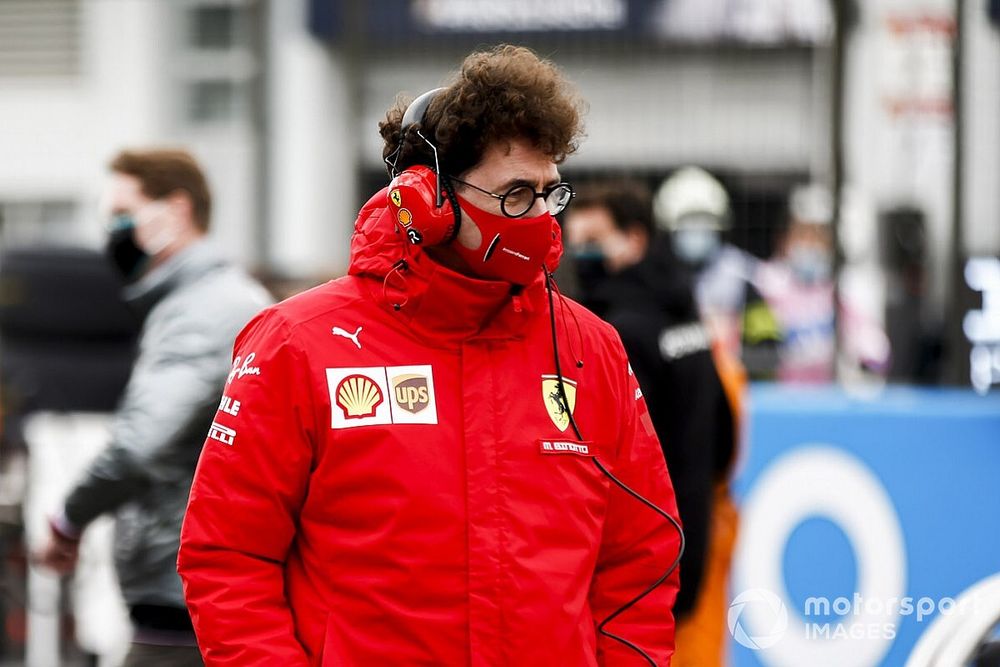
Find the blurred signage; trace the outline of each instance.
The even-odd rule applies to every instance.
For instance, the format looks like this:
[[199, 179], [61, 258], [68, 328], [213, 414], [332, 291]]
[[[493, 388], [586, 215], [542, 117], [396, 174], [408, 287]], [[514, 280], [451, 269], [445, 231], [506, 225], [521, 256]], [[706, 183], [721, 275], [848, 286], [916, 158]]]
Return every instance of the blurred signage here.
[[1000, 384], [1000, 258], [992, 257], [969, 258], [964, 273], [966, 283], [970, 289], [982, 293], [982, 309], [968, 311], [963, 320], [963, 332], [972, 346], [970, 353], [970, 377], [973, 388], [983, 395], [995, 384]]
[[667, 42], [788, 43], [813, 43], [825, 40], [829, 33], [830, 15], [826, 0], [774, 0], [765, 12], [751, 11], [756, 5], [749, 0], [714, 2], [698, 0], [369, 0], [363, 3], [346, 0], [309, 0], [309, 23], [311, 31], [319, 38], [332, 41], [361, 39], [365, 47], [401, 46], [421, 41], [433, 46], [435, 38], [455, 38], [509, 40], [566, 35], [585, 35], [597, 38], [639, 39], [648, 43]]
[[337, 41], [361, 34], [367, 44], [392, 46], [436, 38], [489, 38], [502, 39], [514, 36], [546, 36], [564, 34], [636, 34], [649, 32], [647, 17], [662, 0], [511, 0], [377, 0], [352, 4], [346, 0], [310, 0], [310, 30], [320, 38]]
[[732, 636], [731, 653], [735, 667], [797, 667], [801, 665], [868, 667], [903, 665], [915, 645], [937, 616], [976, 612], [956, 604], [963, 592], [996, 572], [1000, 533], [989, 528], [1000, 523], [1000, 496], [996, 492], [996, 475], [1000, 465], [997, 435], [1000, 431], [1000, 395], [979, 396], [970, 390], [888, 387], [876, 399], [857, 399], [834, 387], [809, 389], [775, 385], [752, 386], [749, 457], [734, 486], [742, 507], [739, 541], [730, 588], [729, 627]]
[[946, 11], [935, 11], [917, 9], [888, 13], [884, 20], [883, 61], [883, 105], [891, 117], [950, 117], [952, 113], [952, 46], [957, 30], [953, 13]]
[[513, 32], [599, 30], [617, 30], [625, 27], [628, 13], [628, 3], [624, 0], [547, 0], [541, 3], [534, 0], [507, 0], [500, 2], [493, 0], [415, 0], [412, 4], [413, 18], [429, 30], [473, 32]]

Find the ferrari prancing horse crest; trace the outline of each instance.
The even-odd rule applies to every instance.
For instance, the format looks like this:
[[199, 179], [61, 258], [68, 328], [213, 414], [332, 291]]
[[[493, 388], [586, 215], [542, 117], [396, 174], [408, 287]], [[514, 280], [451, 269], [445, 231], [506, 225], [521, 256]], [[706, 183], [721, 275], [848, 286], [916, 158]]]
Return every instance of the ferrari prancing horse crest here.
[[566, 397], [566, 403], [563, 402], [559, 386], [558, 375], [542, 375], [542, 397], [549, 416], [557, 428], [561, 431], [565, 431], [570, 424], [570, 416], [575, 408], [576, 394], [576, 382], [563, 377], [563, 385]]

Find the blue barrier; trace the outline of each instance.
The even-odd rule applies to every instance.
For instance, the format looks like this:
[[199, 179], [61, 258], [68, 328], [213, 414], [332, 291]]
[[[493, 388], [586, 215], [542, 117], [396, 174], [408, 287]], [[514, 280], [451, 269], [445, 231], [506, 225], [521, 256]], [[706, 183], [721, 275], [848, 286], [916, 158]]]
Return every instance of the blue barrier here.
[[749, 452], [733, 487], [741, 505], [741, 534], [734, 565], [728, 622], [732, 633], [731, 663], [737, 667], [819, 666], [862, 667], [903, 665], [918, 638], [938, 613], [954, 613], [949, 601], [980, 580], [1000, 570], [1000, 395], [978, 396], [970, 390], [890, 387], [871, 400], [852, 397], [835, 387], [811, 388], [760, 384], [750, 388]]

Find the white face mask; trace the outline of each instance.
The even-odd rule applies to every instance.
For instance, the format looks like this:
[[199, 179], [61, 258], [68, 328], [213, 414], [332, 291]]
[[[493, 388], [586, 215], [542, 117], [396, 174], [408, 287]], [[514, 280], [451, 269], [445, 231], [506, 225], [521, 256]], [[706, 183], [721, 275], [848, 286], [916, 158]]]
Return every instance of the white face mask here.
[[788, 263], [794, 274], [802, 283], [815, 284], [827, 281], [831, 274], [831, 257], [820, 247], [799, 245], [792, 248], [788, 254]]
[[[137, 236], [136, 243], [142, 250], [150, 256], [155, 256], [162, 252], [173, 243], [179, 237], [179, 230], [175, 220], [168, 219], [161, 222], [160, 229], [155, 232], [152, 237], [142, 241]], [[167, 213], [167, 203], [160, 201], [152, 201], [136, 212], [135, 219], [136, 226], [146, 227], [156, 221], [160, 220], [163, 215]]]
[[671, 240], [674, 251], [681, 260], [690, 264], [702, 264], [716, 254], [721, 245], [720, 233], [716, 230], [704, 227], [685, 227], [672, 232]]

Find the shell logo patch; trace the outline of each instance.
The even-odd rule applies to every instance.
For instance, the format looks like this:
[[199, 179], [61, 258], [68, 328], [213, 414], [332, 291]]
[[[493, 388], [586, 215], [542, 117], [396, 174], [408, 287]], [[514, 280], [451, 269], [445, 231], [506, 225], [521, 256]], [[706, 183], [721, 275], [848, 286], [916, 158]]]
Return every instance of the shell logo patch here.
[[383, 393], [376, 383], [365, 375], [355, 374], [347, 377], [340, 381], [336, 394], [336, 403], [344, 412], [345, 418], [350, 419], [373, 417], [378, 407], [384, 400]]
[[401, 207], [401, 195], [398, 188], [392, 190], [389, 194], [390, 201], [397, 207]]
[[577, 389], [576, 382], [563, 377], [563, 384], [568, 405], [563, 402], [559, 386], [558, 375], [542, 375], [541, 385], [543, 402], [550, 418], [556, 427], [561, 431], [565, 431], [569, 425], [571, 415], [575, 407]]
[[428, 365], [412, 365], [414, 366], [331, 368], [326, 369], [327, 380], [331, 403], [331, 428], [339, 429], [381, 424], [438, 424], [432, 366]]
[[390, 401], [385, 399], [390, 395], [384, 366], [371, 367], [327, 368], [326, 373], [330, 399], [331, 428], [338, 429], [391, 423]]
[[404, 208], [400, 208], [397, 214], [397, 222], [404, 227], [408, 227], [412, 222], [412, 214], [408, 209]]

